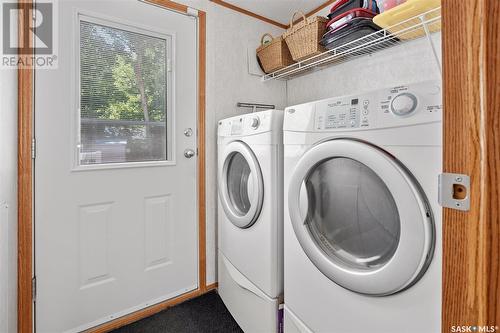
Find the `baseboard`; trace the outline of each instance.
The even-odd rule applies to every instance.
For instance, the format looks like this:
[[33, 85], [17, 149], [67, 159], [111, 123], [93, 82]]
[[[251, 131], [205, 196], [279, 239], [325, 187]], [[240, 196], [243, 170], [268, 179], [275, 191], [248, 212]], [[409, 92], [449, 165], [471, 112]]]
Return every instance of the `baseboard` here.
[[206, 286], [206, 292], [214, 290], [218, 288], [218, 283], [216, 282], [214, 283], [213, 283], [209, 285]]
[[197, 297], [217, 288], [218, 284], [216, 282], [205, 287], [203, 291], [200, 289], [195, 290], [165, 301], [140, 310], [116, 319], [90, 329], [84, 332], [91, 333], [106, 333], [132, 323], [148, 317], [178, 304]]

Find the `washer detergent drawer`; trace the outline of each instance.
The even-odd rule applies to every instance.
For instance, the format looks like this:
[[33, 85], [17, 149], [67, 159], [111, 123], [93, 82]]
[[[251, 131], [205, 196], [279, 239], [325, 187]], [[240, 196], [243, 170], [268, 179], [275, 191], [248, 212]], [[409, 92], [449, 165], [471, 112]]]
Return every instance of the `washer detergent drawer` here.
[[278, 323], [279, 299], [274, 299], [269, 297], [258, 288], [235, 268], [223, 254], [219, 250], [218, 261], [219, 273], [218, 275], [219, 279], [218, 292], [224, 303], [238, 324], [245, 333], [258, 333], [267, 332], [271, 333], [278, 332]]

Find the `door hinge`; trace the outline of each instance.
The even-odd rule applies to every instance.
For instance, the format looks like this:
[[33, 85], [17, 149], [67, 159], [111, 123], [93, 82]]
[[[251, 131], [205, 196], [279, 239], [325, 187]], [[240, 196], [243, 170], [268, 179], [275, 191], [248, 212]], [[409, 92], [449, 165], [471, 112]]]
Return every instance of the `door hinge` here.
[[195, 17], [195, 18], [199, 16], [199, 11], [196, 9], [189, 7], [188, 6], [186, 13], [188, 16]]
[[439, 175], [439, 183], [438, 190], [439, 188], [438, 199], [439, 203], [442, 207], [465, 211], [469, 211], [470, 207], [470, 178], [468, 175], [451, 173], [444, 173]]
[[35, 159], [36, 157], [36, 139], [34, 138], [32, 138], [31, 147], [31, 155], [32, 159]]
[[32, 301], [35, 302], [36, 300], [37, 291], [36, 289], [37, 285], [36, 281], [36, 277], [33, 277], [32, 280]]

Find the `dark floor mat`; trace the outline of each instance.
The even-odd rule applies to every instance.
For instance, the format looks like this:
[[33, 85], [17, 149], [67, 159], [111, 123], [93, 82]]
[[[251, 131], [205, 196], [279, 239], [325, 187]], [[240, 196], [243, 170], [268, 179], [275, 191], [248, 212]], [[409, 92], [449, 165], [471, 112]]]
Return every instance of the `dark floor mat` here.
[[113, 333], [198, 333], [238, 333], [243, 332], [233, 318], [217, 293], [214, 291], [160, 312], [152, 316], [113, 331]]

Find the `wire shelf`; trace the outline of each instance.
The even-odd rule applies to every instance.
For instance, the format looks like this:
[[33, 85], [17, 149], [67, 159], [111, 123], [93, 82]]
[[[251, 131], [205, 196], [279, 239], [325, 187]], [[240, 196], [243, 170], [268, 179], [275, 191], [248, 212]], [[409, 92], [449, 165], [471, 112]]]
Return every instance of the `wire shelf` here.
[[426, 12], [360, 38], [337, 47], [320, 54], [293, 64], [289, 66], [271, 73], [262, 76], [262, 81], [278, 80], [287, 80], [314, 70], [320, 69], [351, 60], [355, 58], [369, 54], [422, 37], [427, 37], [438, 66], [439, 71], [441, 71], [441, 65], [433, 42], [431, 38], [431, 34], [441, 30], [441, 6], [432, 10]]

